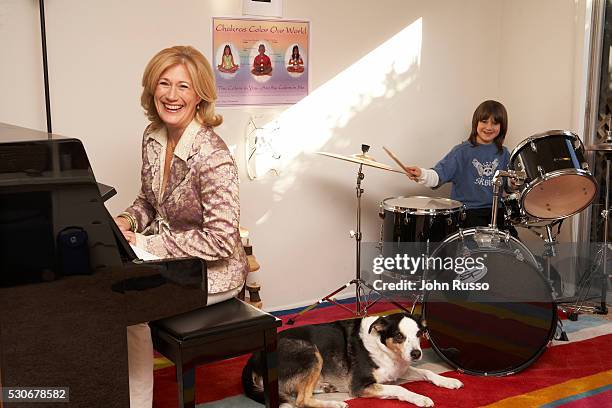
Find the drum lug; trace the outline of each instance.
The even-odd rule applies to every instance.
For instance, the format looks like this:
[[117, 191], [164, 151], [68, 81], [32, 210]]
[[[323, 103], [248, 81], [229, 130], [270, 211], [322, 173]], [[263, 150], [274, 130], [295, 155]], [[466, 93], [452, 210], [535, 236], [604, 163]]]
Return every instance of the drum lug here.
[[[522, 253], [521, 253], [518, 249], [514, 251], [516, 259], [522, 262], [525, 260], [525, 259]], [[510, 235], [509, 233], [506, 235]], [[506, 243], [508, 240], [507, 238], [507, 240]]]
[[382, 219], [386, 218], [385, 217], [384, 209], [382, 203], [379, 206], [379, 217]]
[[540, 176], [544, 178], [546, 173], [545, 172], [541, 165], [539, 165], [538, 164], [537, 169], [540, 174]]
[[581, 165], [582, 169], [588, 171], [589, 171], [589, 167], [588, 163], [584, 162]]
[[530, 141], [530, 146], [533, 152], [537, 153], [537, 148], [536, 144], [535, 144], [532, 139], [532, 141]]
[[435, 221], [435, 217], [431, 216], [430, 218], [429, 216], [429, 226], [430, 228], [434, 226], [432, 225], [435, 225], [436, 219]]

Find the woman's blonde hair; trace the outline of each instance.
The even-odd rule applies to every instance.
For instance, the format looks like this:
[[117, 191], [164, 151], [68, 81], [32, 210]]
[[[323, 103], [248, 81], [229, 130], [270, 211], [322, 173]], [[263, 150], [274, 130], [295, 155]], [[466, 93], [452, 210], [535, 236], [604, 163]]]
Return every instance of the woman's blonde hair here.
[[178, 64], [184, 64], [191, 78], [194, 91], [201, 100], [195, 114], [196, 119], [202, 124], [214, 127], [220, 125], [223, 120], [222, 116], [215, 113], [215, 102], [217, 98], [215, 78], [210, 64], [203, 54], [191, 46], [175, 46], [159, 51], [148, 63], [143, 74], [142, 81], [143, 90], [141, 97], [141, 105], [144, 109], [146, 115], [152, 124], [150, 128], [155, 129], [161, 128], [163, 124], [155, 106], [154, 99], [155, 90], [160, 77], [165, 70]]

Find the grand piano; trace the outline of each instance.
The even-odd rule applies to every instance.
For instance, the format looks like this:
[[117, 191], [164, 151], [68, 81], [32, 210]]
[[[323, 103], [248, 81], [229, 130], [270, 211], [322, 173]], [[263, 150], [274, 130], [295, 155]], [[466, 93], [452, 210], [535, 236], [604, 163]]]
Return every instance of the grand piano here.
[[116, 226], [103, 201], [114, 193], [112, 187], [97, 183], [82, 143], [78, 140], [0, 123], [0, 387], [69, 387], [69, 403], [55, 402], [0, 402], [2, 407], [129, 407], [126, 326], [158, 319], [206, 306], [207, 280], [205, 262], [194, 258], [148, 261], [138, 259]]

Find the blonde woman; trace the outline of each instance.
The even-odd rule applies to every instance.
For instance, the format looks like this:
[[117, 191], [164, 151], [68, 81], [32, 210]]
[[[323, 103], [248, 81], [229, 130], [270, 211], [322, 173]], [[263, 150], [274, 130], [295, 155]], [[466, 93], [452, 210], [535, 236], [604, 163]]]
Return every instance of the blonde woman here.
[[[143, 134], [142, 150], [141, 190], [133, 204], [114, 219], [129, 242], [161, 258], [196, 256], [208, 262], [208, 305], [231, 298], [239, 292], [245, 280], [247, 269], [246, 258], [239, 235], [239, 180], [236, 165], [226, 145], [213, 129], [222, 123], [222, 116], [215, 114], [216, 87], [211, 65], [199, 51], [189, 46], [176, 46], [159, 51], [150, 61], [143, 74], [141, 104], [150, 122]], [[153, 349], [148, 325], [142, 324], [128, 327], [128, 347], [130, 378], [130, 398], [132, 407], [151, 407], [153, 386]]]

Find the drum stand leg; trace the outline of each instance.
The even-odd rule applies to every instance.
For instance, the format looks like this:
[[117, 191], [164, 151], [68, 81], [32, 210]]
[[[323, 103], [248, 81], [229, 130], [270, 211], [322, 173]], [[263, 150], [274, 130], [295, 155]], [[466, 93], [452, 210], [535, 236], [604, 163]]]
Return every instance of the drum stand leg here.
[[608, 228], [610, 207], [609, 198], [610, 158], [606, 155], [606, 177], [605, 206], [602, 215], [604, 218], [604, 229], [603, 252], [602, 256], [603, 258], [603, 264], [601, 288], [601, 297], [600, 308], [595, 312], [598, 314], [608, 314], [607, 301], [607, 296], [608, 280], [607, 265], [608, 261], [607, 257], [608, 245], [608, 235], [609, 231]]
[[[596, 314], [606, 315], [608, 313], [607, 300], [607, 293], [609, 277], [607, 271], [608, 255], [608, 243], [610, 204], [609, 200], [610, 184], [610, 157], [606, 155], [606, 186], [605, 193], [604, 208], [601, 212], [601, 215], [604, 220], [603, 245], [596, 257], [597, 261], [589, 270], [586, 275], [581, 280], [578, 287], [578, 297], [574, 305], [574, 310], [569, 316], [569, 320], [577, 320], [581, 310], [588, 310]], [[592, 283], [592, 274], [602, 265], [602, 273], [600, 305], [592, 307], [585, 306]]]
[[[546, 264], [546, 278], [550, 284], [553, 299], [557, 299], [560, 295], [555, 291], [551, 274], [552, 262], [552, 258], [556, 256], [556, 246], [557, 242], [555, 237], [552, 232], [552, 224], [547, 224], [546, 228], [545, 249], [543, 254]], [[561, 319], [557, 319], [557, 328], [554, 337], [555, 340], [562, 341], [570, 341], [565, 330]], [[562, 309], [565, 313], [565, 309]]]
[[[324, 302], [330, 302], [350, 312], [356, 317], [362, 317], [366, 316], [369, 308], [382, 299], [389, 300], [390, 302], [404, 311], [410, 313], [403, 305], [389, 299], [383, 294], [375, 289], [361, 278], [360, 260], [361, 254], [361, 242], [362, 238], [361, 227], [361, 197], [364, 191], [361, 187], [361, 183], [364, 178], [363, 169], [363, 164], [360, 164], [357, 176], [356, 188], [357, 206], [357, 226], [356, 231], [350, 231], [350, 236], [356, 240], [356, 278], [338, 288], [321, 298], [316, 302], [309, 306], [303, 309], [287, 321], [288, 326], [294, 324], [297, 318], [315, 308], [320, 304]], [[333, 296], [352, 285], [355, 285], [355, 309], [353, 310], [335, 300]], [[369, 146], [362, 144], [362, 150], [364, 154], [369, 150]], [[373, 302], [369, 296], [376, 293], [377, 297]], [[366, 290], [370, 292], [366, 295]]]
[[551, 286], [553, 295], [553, 299], [557, 299], [561, 294], [557, 293], [554, 288], [553, 281], [551, 274], [552, 262], [552, 258], [556, 256], [556, 246], [557, 242], [555, 237], [552, 232], [552, 224], [548, 224], [545, 228], [546, 228], [545, 248], [543, 253], [546, 263], [546, 277]]
[[569, 339], [565, 330], [564, 331], [564, 326], [562, 320], [558, 318], [557, 323], [557, 328], [554, 335], [554, 339], [560, 341], [569, 341]]

